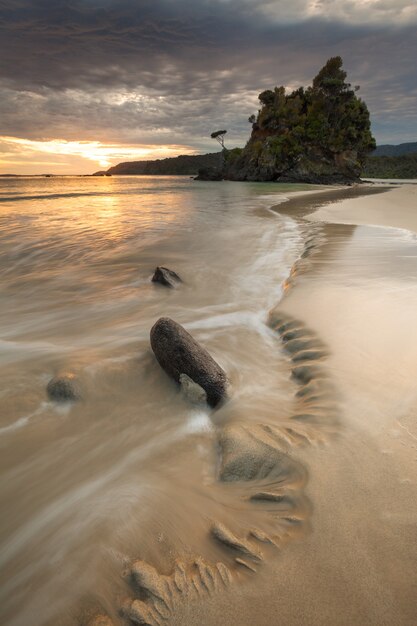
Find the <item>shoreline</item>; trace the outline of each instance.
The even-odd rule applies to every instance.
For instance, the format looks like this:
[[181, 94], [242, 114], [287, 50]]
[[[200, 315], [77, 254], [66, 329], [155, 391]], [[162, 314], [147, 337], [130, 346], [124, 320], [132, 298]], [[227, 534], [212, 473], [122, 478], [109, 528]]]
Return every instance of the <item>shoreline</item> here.
[[412, 374], [417, 364], [417, 338], [414, 332], [415, 285], [417, 281], [416, 246], [417, 219], [414, 215], [417, 188], [406, 186], [379, 189], [372, 192], [338, 190], [293, 198], [273, 209], [303, 222], [307, 230], [307, 244], [304, 252], [294, 266], [283, 297], [277, 307], [278, 312], [298, 318], [319, 336], [329, 350], [327, 365], [339, 407], [337, 433], [316, 446], [303, 449], [300, 460], [308, 468], [309, 478], [306, 493], [315, 508], [312, 518], [313, 533], [288, 547], [282, 554], [282, 561], [272, 564], [271, 581], [264, 580], [266, 593], [278, 593], [281, 602], [272, 602], [269, 614], [279, 610], [283, 621], [291, 625], [301, 624], [308, 615], [308, 626], [367, 624], [374, 626], [385, 624], [412, 625], [417, 609], [412, 582], [417, 561], [416, 520], [417, 516], [415, 471], [417, 431], [417, 394]]
[[325, 222], [330, 223], [363, 226], [378, 226], [388, 228], [397, 228], [417, 232], [417, 187], [405, 182], [405, 184], [383, 189], [391, 192], [382, 198], [369, 198], [366, 207], [361, 207], [359, 202], [353, 197], [347, 197], [333, 206], [327, 207], [324, 203], [316, 206], [313, 212], [309, 213], [308, 220], [312, 222]]
[[290, 198], [280, 204], [271, 206], [270, 210], [296, 218], [302, 218], [315, 212], [321, 207], [329, 205], [334, 205], [344, 200], [353, 199], [385, 193], [394, 189], [387, 185], [378, 186], [361, 184], [349, 187], [332, 187], [325, 190], [314, 190], [307, 192], [294, 192]]

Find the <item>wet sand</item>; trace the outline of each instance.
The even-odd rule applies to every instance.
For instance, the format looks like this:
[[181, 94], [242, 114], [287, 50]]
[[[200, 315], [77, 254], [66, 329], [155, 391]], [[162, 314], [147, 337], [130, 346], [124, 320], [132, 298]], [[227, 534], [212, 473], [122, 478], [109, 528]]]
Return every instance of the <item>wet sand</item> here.
[[[309, 480], [306, 492], [314, 507], [311, 535], [288, 548], [273, 566], [272, 585], [266, 581], [267, 588], [276, 600], [271, 602], [269, 616], [259, 619], [258, 624], [334, 624], [413, 625], [417, 618], [417, 398], [415, 375], [417, 367], [417, 333], [415, 322], [417, 294], [417, 191], [415, 186], [402, 186], [379, 194], [348, 199], [323, 206], [313, 213], [294, 201], [296, 212], [308, 213], [306, 219], [322, 225], [319, 243], [297, 266], [279, 309], [297, 317], [310, 326], [324, 340], [330, 351], [327, 363], [338, 396], [339, 432], [323, 446], [310, 448], [301, 455], [308, 469]], [[292, 208], [289, 203], [283, 208], [290, 213]]]
[[384, 196], [367, 197], [366, 203], [359, 202], [354, 198], [346, 198], [334, 205], [322, 205], [309, 218], [315, 221], [361, 225], [376, 225], [406, 229], [417, 232], [417, 216], [416, 185], [403, 185], [388, 188], [388, 195], [386, 195], [387, 187], [376, 186], [375, 189], [383, 189]]

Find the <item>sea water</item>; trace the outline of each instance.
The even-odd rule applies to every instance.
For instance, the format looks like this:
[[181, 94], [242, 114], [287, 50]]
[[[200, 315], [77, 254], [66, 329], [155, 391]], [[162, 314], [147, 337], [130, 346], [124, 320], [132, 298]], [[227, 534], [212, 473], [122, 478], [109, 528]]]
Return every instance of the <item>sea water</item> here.
[[[180, 546], [190, 541], [189, 528], [197, 529], [217, 504], [204, 499], [204, 489], [213, 472], [213, 432], [218, 418], [279, 419], [289, 405], [288, 372], [275, 336], [266, 324], [269, 309], [280, 300], [283, 282], [303, 248], [303, 230], [296, 221], [268, 210], [295, 192], [310, 189], [300, 185], [197, 182], [187, 177], [21, 177], [0, 179], [0, 449], [1, 483], [0, 554], [1, 579], [0, 622], [12, 626], [74, 623], [81, 606], [93, 597], [106, 606], [130, 558], [145, 554], [154, 560], [163, 559], [154, 547], [167, 529], [158, 526], [162, 514], [168, 511], [171, 540]], [[161, 370], [149, 348], [149, 330], [160, 316], [169, 316], [185, 326], [212, 354], [231, 377], [234, 393], [230, 406], [214, 418], [205, 407], [191, 407], [178, 388]], [[58, 404], [47, 399], [46, 383], [59, 372], [73, 372], [79, 379], [84, 399], [74, 404]], [[184, 280], [178, 289], [167, 289], [150, 281], [156, 265], [168, 266]]]

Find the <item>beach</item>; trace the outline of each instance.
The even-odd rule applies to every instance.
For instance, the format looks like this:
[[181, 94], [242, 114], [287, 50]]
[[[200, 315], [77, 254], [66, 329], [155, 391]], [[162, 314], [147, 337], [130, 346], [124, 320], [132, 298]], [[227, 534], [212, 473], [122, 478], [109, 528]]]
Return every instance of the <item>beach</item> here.
[[292, 546], [275, 572], [283, 566], [286, 582], [275, 587], [279, 602], [274, 606], [285, 624], [414, 624], [417, 611], [415, 593], [416, 543], [416, 479], [417, 445], [415, 371], [417, 338], [413, 317], [416, 295], [416, 187], [409, 185], [364, 198], [349, 199], [325, 206], [306, 216], [307, 221], [322, 225], [320, 246], [302, 264], [279, 308], [308, 324], [324, 340], [330, 351], [327, 361], [335, 387], [340, 414], [337, 435], [322, 446], [311, 448], [303, 458], [308, 467], [309, 481], [306, 491], [314, 506], [312, 534], [301, 544]]
[[[2, 204], [2, 221], [10, 227], [4, 239], [2, 338], [4, 347], [0, 368], [4, 382], [1, 433], [4, 511], [1, 552], [4, 621], [11, 626], [85, 624], [103, 614], [115, 624], [136, 623], [322, 626], [415, 624], [417, 547], [417, 393], [414, 374], [417, 358], [417, 332], [413, 321], [417, 298], [417, 185], [363, 185], [345, 189], [223, 183], [192, 183], [179, 177], [162, 182], [150, 178], [144, 182], [133, 179], [91, 181], [81, 195], [67, 189], [28, 189], [19, 209], [16, 188]], [[230, 400], [215, 411], [191, 404], [160, 369], [149, 347], [149, 328], [160, 315], [174, 318], [204, 345], [226, 371], [233, 387]], [[63, 369], [77, 372], [83, 387], [83, 401], [59, 408], [44, 396], [47, 380]], [[149, 282], [154, 266], [163, 262], [179, 273], [185, 284], [170, 292]]]

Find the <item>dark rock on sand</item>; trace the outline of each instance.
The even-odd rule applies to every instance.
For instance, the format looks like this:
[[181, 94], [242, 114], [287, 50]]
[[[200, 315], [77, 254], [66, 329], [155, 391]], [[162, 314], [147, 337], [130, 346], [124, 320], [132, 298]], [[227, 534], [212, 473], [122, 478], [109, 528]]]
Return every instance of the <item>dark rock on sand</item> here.
[[170, 287], [174, 287], [178, 285], [178, 283], [182, 282], [181, 278], [173, 271], [167, 268], [162, 266], [158, 266], [155, 270], [154, 274], [152, 278], [152, 282], [156, 282], [165, 286]]
[[76, 376], [72, 373], [64, 373], [56, 376], [50, 380], [47, 386], [47, 392], [50, 399], [58, 402], [75, 401], [80, 400], [82, 396], [78, 380]]
[[226, 374], [205, 349], [180, 325], [169, 318], [160, 318], [151, 329], [150, 337], [152, 349], [160, 365], [175, 381], [180, 382], [180, 375], [184, 374], [206, 391], [208, 404], [213, 407], [226, 398], [229, 384]]

